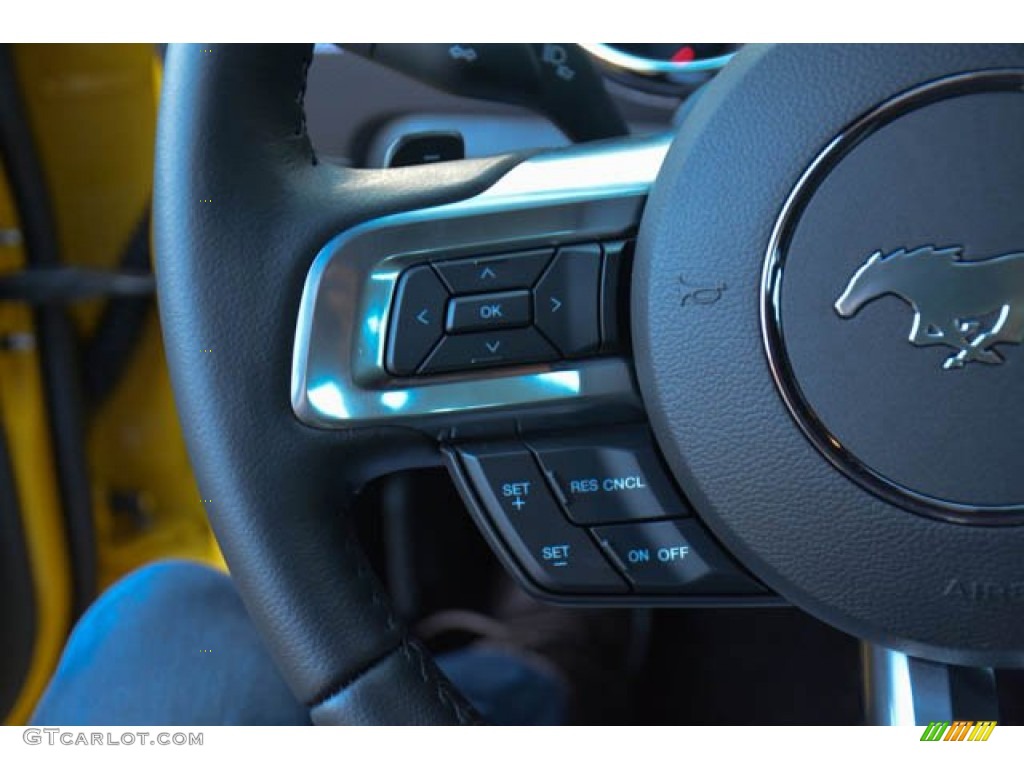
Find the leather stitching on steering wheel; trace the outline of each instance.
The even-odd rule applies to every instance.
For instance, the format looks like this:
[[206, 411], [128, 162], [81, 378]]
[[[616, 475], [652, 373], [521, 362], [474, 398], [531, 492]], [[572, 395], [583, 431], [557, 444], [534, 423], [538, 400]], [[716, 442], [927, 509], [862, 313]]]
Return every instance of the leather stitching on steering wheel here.
[[[337, 687], [336, 692], [324, 697], [312, 707], [328, 701], [356, 683], [371, 670], [379, 665], [397, 651], [416, 667], [423, 682], [432, 687], [439, 702], [454, 715], [460, 724], [465, 725], [478, 723], [478, 718], [472, 710], [463, 705], [458, 694], [454, 694], [446, 680], [438, 675], [428, 665], [423, 651], [419, 644], [405, 635], [397, 647], [390, 649], [347, 682]], [[390, 602], [383, 592], [376, 576], [369, 567], [361, 551], [357, 549], [352, 538], [347, 538], [345, 542], [346, 555], [354, 565], [356, 579], [367, 588], [372, 603], [382, 616], [389, 631], [397, 630], [401, 625], [391, 608]]]
[[400, 650], [409, 661], [417, 665], [422, 680], [429, 685], [434, 686], [438, 700], [444, 706], [455, 716], [460, 725], [474, 725], [479, 724], [479, 718], [473, 710], [462, 703], [461, 696], [453, 692], [449, 683], [429, 666], [423, 651], [419, 644], [406, 638], [401, 643]]
[[[381, 586], [378, 579], [369, 566], [362, 551], [354, 544], [354, 535], [346, 538], [342, 544], [345, 550], [344, 554], [348, 562], [352, 563], [357, 581], [367, 589], [372, 604], [380, 614], [389, 632], [393, 632], [400, 628], [400, 623], [392, 609], [390, 601]], [[388, 655], [382, 653], [382, 657]]]
[[382, 618], [389, 633], [401, 629], [403, 635], [400, 642], [383, 653], [350, 678], [332, 687], [330, 691], [311, 704], [309, 709], [315, 709], [328, 703], [356, 685], [370, 673], [398, 652], [416, 669], [422, 681], [432, 688], [439, 703], [453, 715], [460, 725], [478, 724], [480, 720], [474, 711], [462, 703], [460, 695], [452, 690], [448, 681], [430, 668], [423, 650], [417, 642], [409, 638], [383, 590], [376, 575], [369, 566], [362, 552], [356, 545], [354, 536], [344, 538], [345, 559], [352, 564], [357, 582], [366, 588], [372, 604]]

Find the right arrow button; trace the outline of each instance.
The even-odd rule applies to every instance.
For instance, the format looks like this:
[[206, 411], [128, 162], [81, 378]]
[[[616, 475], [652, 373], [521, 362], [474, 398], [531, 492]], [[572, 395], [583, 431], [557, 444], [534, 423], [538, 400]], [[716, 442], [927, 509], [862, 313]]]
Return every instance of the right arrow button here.
[[596, 354], [600, 346], [599, 311], [599, 289], [602, 251], [598, 244], [568, 246], [561, 248], [537, 284], [534, 293], [535, 324], [565, 357], [577, 357]]

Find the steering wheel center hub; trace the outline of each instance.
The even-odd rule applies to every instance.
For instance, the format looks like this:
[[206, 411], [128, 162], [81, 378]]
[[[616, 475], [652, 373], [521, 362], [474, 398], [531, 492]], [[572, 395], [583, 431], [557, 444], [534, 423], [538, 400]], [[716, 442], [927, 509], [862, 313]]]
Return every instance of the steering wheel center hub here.
[[762, 320], [769, 363], [790, 412], [813, 444], [841, 471], [873, 493], [914, 511], [968, 523], [1024, 523], [1024, 477], [1010, 460], [1024, 430], [1024, 400], [1019, 396], [1023, 362], [1014, 346], [1024, 342], [1024, 221], [1018, 211], [1024, 196], [1024, 72], [990, 71], [952, 76], [900, 95], [857, 120], [818, 156], [786, 202], [770, 243], [764, 275]]

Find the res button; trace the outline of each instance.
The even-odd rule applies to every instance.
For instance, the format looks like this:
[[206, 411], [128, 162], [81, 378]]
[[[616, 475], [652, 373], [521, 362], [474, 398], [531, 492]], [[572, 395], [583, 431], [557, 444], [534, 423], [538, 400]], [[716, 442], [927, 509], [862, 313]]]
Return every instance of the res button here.
[[552, 439], [531, 441], [530, 445], [536, 452], [542, 465], [558, 490], [570, 518], [577, 524], [596, 524], [681, 516], [690, 514], [689, 507], [675, 490], [662, 467], [646, 428], [630, 427], [595, 433], [591, 439]]

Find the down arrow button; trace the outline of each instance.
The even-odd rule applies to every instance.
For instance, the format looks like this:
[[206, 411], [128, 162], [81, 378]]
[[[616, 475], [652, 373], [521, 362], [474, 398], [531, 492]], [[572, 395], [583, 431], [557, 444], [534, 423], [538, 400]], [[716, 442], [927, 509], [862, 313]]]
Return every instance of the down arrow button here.
[[602, 251], [598, 244], [568, 246], [561, 248], [536, 286], [534, 293], [534, 315], [536, 325], [565, 357], [577, 357], [595, 354], [600, 347], [599, 314], [599, 288]]

